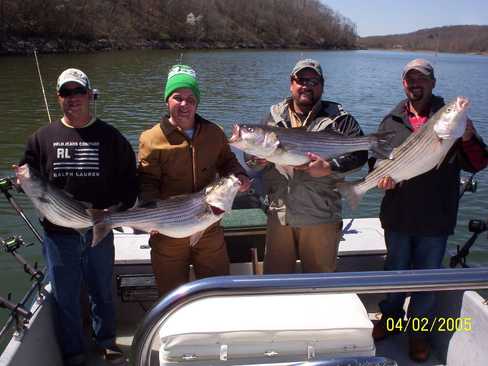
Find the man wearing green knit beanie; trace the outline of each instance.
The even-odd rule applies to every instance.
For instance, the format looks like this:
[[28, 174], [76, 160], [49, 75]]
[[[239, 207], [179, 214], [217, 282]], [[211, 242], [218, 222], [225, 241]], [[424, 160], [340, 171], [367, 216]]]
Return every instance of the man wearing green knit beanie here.
[[164, 100], [167, 101], [169, 97], [174, 91], [179, 89], [186, 88], [191, 89], [198, 102], [200, 101], [200, 93], [197, 79], [195, 70], [188, 66], [183, 64], [173, 65], [168, 74], [168, 77], [164, 93]]
[[[201, 191], [218, 177], [222, 177], [234, 174], [241, 182], [240, 191], [247, 191], [251, 184], [244, 170], [231, 150], [223, 130], [216, 124], [201, 117], [197, 112], [200, 96], [195, 70], [188, 66], [179, 64], [170, 69], [164, 93], [164, 99], [167, 105], [167, 112], [156, 125], [142, 133], [139, 140], [138, 168], [140, 181], [142, 203], [184, 194], [189, 194]], [[212, 276], [229, 275], [229, 261], [222, 229], [218, 222], [187, 238], [174, 238], [152, 231], [150, 236], [151, 260], [157, 286], [161, 296], [189, 280], [188, 266], [192, 263], [197, 279]]]

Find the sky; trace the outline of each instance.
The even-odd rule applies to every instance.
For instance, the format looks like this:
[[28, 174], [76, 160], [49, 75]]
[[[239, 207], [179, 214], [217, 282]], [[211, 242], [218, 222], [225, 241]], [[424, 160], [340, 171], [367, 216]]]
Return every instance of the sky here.
[[358, 36], [363, 36], [409, 33], [420, 29], [437, 27], [447, 25], [460, 25], [469, 24], [488, 25], [488, 0], [370, 0], [321, 0], [328, 6], [354, 22], [357, 26]]

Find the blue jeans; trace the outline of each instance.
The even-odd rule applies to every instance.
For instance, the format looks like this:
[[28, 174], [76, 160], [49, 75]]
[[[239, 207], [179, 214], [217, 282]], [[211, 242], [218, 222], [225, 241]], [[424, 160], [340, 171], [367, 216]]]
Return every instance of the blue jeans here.
[[[388, 251], [385, 264], [385, 270], [435, 269], [441, 268], [442, 262], [445, 252], [448, 236], [420, 236], [385, 230], [385, 240]], [[435, 306], [435, 294], [431, 292], [413, 292], [411, 296], [408, 312], [408, 317], [431, 317]], [[405, 314], [403, 309], [406, 293], [391, 293], [379, 304], [383, 317], [403, 318]]]
[[85, 350], [80, 299], [80, 292], [83, 281], [87, 289], [90, 301], [93, 333], [97, 345], [101, 347], [107, 347], [115, 344], [115, 310], [112, 295], [112, 279], [114, 256], [113, 234], [111, 233], [96, 246], [91, 248], [91, 229], [86, 235], [46, 232], [43, 244], [43, 254], [47, 264], [48, 272], [48, 278], [52, 285], [56, 311], [58, 339], [64, 359], [83, 354]]

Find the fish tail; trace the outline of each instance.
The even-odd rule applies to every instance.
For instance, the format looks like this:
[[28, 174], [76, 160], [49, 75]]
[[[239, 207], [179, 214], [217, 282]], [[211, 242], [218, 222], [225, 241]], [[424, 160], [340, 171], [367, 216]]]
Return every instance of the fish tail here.
[[388, 132], [384, 132], [376, 133], [369, 135], [370, 141], [370, 149], [373, 153], [375, 157], [386, 159], [390, 156], [392, 149], [393, 151], [393, 147], [391, 144], [391, 137], [395, 134], [392, 130]]
[[341, 195], [341, 196], [345, 198], [348, 203], [349, 206], [354, 210], [356, 209], [364, 194], [357, 189], [357, 185], [349, 182], [341, 182], [337, 184], [337, 188]]

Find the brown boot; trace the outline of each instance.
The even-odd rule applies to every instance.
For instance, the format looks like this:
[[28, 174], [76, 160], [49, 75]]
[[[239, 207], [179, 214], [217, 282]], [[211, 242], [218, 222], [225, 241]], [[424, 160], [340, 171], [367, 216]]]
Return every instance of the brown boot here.
[[426, 336], [412, 335], [409, 338], [409, 356], [413, 361], [420, 362], [425, 362], [429, 357], [431, 348]]

